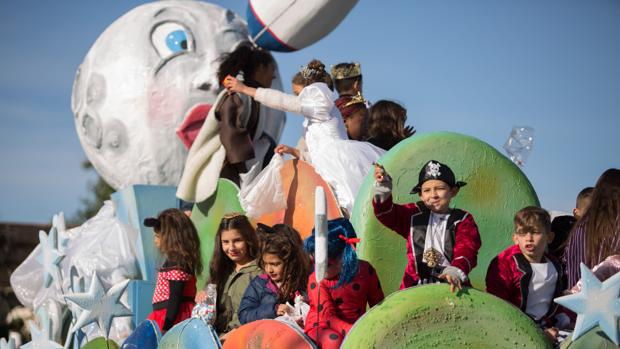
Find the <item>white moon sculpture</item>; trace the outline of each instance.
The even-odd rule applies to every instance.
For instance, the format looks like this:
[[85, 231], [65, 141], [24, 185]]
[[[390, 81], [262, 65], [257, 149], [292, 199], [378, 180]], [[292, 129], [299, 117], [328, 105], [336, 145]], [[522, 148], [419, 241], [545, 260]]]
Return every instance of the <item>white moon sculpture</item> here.
[[[247, 27], [244, 21], [232, 12], [210, 3], [177, 0], [155, 2], [136, 7], [115, 21], [100, 35], [87, 54], [76, 75], [73, 88], [72, 105], [78, 135], [87, 157], [104, 180], [117, 190], [132, 184], [177, 185], [184, 167], [188, 147], [200, 127], [219, 91], [219, 85], [216, 76], [220, 56], [248, 38]], [[278, 141], [285, 118], [282, 113], [271, 121], [266, 132]], [[274, 87], [282, 86], [279, 81], [274, 81]]]

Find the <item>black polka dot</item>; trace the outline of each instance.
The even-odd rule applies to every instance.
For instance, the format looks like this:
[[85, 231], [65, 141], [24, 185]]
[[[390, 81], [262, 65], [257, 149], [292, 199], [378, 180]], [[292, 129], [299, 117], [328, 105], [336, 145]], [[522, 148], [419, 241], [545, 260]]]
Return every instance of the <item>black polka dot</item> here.
[[373, 267], [369, 265], [369, 269], [368, 271], [370, 275], [372, 275], [376, 272], [375, 271]]
[[316, 283], [312, 282], [314, 283], [311, 283], [310, 287], [311, 289], [315, 289], [316, 287]]
[[318, 322], [314, 322], [316, 323], [313, 323], [313, 327], [318, 327]]
[[318, 305], [318, 310], [319, 312], [323, 310], [323, 305], [321, 304]]
[[362, 309], [357, 309], [357, 314], [360, 315], [364, 312], [363, 311]]
[[346, 335], [346, 331], [343, 329], [341, 332], [342, 336], [345, 337]]
[[354, 283], [352, 287], [354, 289], [352, 290], [358, 291], [362, 288], [361, 287], [358, 283]]
[[336, 298], [335, 300], [335, 304], [338, 305], [344, 304], [343, 303], [343, 299], [341, 298]]
[[329, 339], [334, 340], [338, 340], [339, 336], [337, 334], [333, 333], [329, 335]]

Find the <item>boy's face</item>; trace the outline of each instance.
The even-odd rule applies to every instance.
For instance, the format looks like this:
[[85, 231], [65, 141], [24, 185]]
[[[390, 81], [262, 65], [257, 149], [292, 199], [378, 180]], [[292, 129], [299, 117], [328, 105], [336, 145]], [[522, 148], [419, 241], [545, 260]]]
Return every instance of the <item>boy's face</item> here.
[[573, 209], [573, 215], [575, 218], [579, 220], [585, 213], [590, 205], [591, 201], [591, 200], [590, 196], [579, 201], [576, 208]]
[[531, 229], [523, 227], [517, 224], [515, 227], [515, 231], [513, 234], [513, 240], [515, 244], [519, 245], [520, 251], [530, 263], [540, 263], [544, 254], [547, 245], [552, 241], [554, 236], [552, 232], [546, 232], [542, 229], [538, 228]]
[[423, 183], [419, 194], [421, 199], [427, 208], [436, 213], [448, 213], [450, 200], [458, 193], [459, 188], [457, 187], [452, 188], [446, 183], [440, 180], [431, 179]]

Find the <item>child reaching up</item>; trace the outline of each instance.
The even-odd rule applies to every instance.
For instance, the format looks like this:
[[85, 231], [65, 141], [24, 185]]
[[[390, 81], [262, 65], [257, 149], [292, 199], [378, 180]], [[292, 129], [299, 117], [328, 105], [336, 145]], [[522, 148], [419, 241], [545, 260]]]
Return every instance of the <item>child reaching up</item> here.
[[471, 214], [463, 210], [450, 207], [450, 201], [466, 183], [455, 180], [454, 174], [448, 166], [435, 160], [431, 160], [424, 165], [419, 174], [418, 184], [410, 192], [419, 194], [421, 201], [402, 205], [393, 203], [391, 194], [392, 186], [391, 178], [382, 166], [376, 164], [373, 207], [375, 215], [382, 224], [396, 232], [407, 240], [407, 251], [408, 263], [400, 286], [401, 290], [422, 283], [441, 281], [450, 283], [452, 291], [468, 283], [468, 275], [476, 265], [478, 252], [481, 242], [477, 226]]
[[[210, 275], [208, 283], [216, 284], [217, 290], [217, 303], [215, 327], [221, 339], [225, 339], [225, 334], [240, 326], [238, 315], [239, 304], [246, 289], [252, 279], [261, 273], [256, 261], [259, 246], [255, 230], [246, 216], [240, 213], [229, 213], [222, 218], [215, 239], [213, 254], [210, 264]], [[201, 303], [206, 297], [206, 293], [202, 290], [196, 299]]]
[[488, 292], [513, 304], [536, 321], [554, 342], [558, 332], [557, 328], [562, 329], [569, 324], [570, 320], [566, 314], [558, 312], [559, 306], [553, 302], [554, 298], [562, 295], [565, 288], [562, 279], [563, 269], [560, 263], [550, 254], [545, 252], [548, 245], [554, 238], [551, 228], [550, 216], [546, 210], [538, 207], [531, 206], [522, 209], [517, 212], [514, 218], [514, 230], [512, 237], [515, 244], [502, 252], [490, 262], [486, 277], [486, 287]]
[[[355, 243], [359, 242], [350, 222], [344, 218], [339, 218], [328, 222], [328, 264], [324, 279], [318, 285], [315, 273], [311, 274], [308, 280], [308, 291], [310, 303], [310, 308], [305, 325], [305, 332], [321, 349], [338, 348], [355, 321], [365, 313], [367, 305], [371, 307], [382, 301], [384, 296], [376, 271], [370, 263], [358, 259], [355, 249]], [[306, 251], [314, 254], [315, 244], [315, 230], [313, 234], [304, 241]]]
[[165, 257], [165, 261], [157, 276], [156, 286], [153, 296], [153, 311], [147, 318], [153, 320], [159, 325], [162, 332], [169, 330], [172, 326], [190, 317], [196, 293], [196, 275], [202, 272], [202, 265], [197, 231], [189, 218], [181, 211], [177, 209], [167, 209], [159, 214], [156, 218], [145, 218], [144, 226], [153, 228], [155, 245]]
[[[306, 142], [310, 161], [320, 176], [333, 187], [340, 206], [346, 209], [348, 213], [352, 212], [354, 202], [364, 177], [368, 173], [372, 163], [378, 159], [385, 151], [369, 143], [349, 140], [343, 121], [335, 104], [336, 97], [327, 84], [331, 79], [323, 64], [317, 60], [313, 60], [300, 70], [304, 86], [298, 96], [289, 95], [273, 89], [265, 88], [255, 88], [247, 86], [235, 78], [230, 76], [225, 79], [224, 85], [229, 91], [242, 93], [250, 96], [267, 107], [304, 115], [304, 127], [302, 136]], [[282, 145], [275, 149], [280, 153], [288, 153], [294, 156], [300, 156], [296, 149]]]
[[295, 303], [295, 297], [300, 295], [305, 298], [307, 281], [310, 265], [309, 259], [303, 248], [302, 242], [298, 232], [285, 224], [278, 224], [272, 227], [260, 224], [257, 231], [260, 237], [260, 251], [259, 264], [264, 271], [264, 273], [252, 279], [241, 300], [238, 313], [239, 319], [242, 324], [261, 319], [271, 319], [287, 314], [287, 301], [291, 305]]

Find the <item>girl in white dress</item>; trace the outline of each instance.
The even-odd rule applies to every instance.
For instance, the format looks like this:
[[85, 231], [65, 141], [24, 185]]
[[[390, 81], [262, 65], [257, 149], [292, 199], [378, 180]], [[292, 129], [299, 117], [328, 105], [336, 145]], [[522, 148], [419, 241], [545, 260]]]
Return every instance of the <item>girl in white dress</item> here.
[[[325, 69], [324, 64], [317, 60], [313, 60], [307, 65], [302, 67], [300, 72], [303, 78], [305, 87], [301, 91], [298, 96], [289, 95], [277, 90], [266, 88], [256, 88], [248, 87], [234, 77], [228, 76], [224, 81], [224, 85], [229, 91], [242, 93], [252, 97], [267, 107], [304, 115], [303, 134], [307, 144], [310, 161], [322, 178], [331, 185], [341, 206], [351, 213], [359, 189], [366, 174], [372, 169], [372, 164], [386, 151], [366, 142], [354, 141], [348, 139], [345, 127], [339, 112], [334, 103], [337, 98], [333, 92], [326, 83], [331, 80]], [[299, 152], [295, 149], [281, 144], [275, 150], [280, 153], [288, 153], [299, 158]]]

